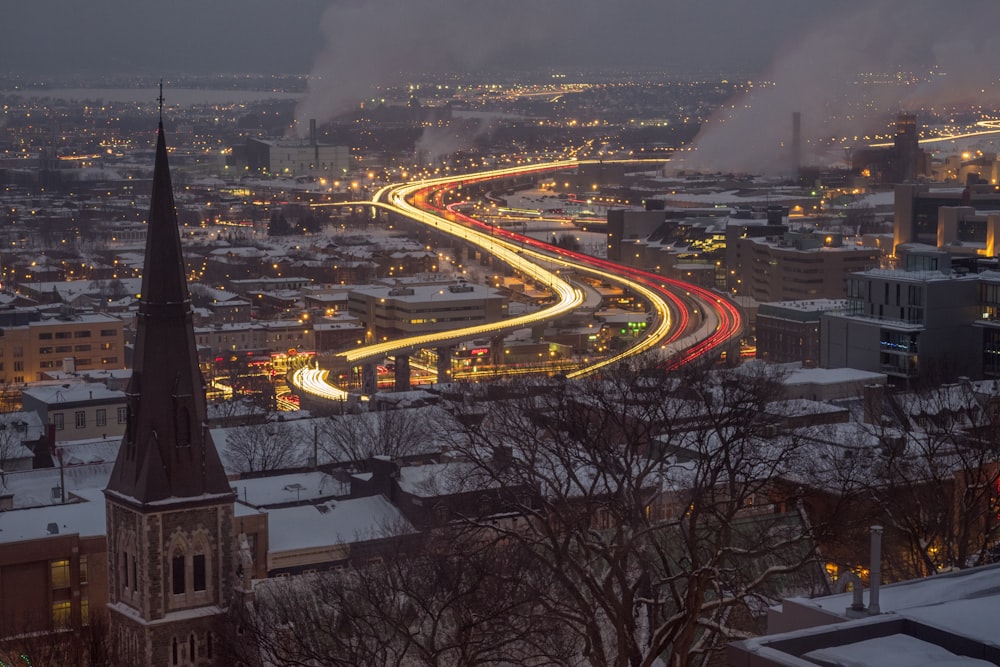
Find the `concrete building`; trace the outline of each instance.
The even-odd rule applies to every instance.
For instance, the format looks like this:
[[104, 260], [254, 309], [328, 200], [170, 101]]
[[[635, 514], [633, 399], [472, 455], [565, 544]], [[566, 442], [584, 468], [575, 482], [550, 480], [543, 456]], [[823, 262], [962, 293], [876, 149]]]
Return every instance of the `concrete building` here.
[[859, 579], [854, 584], [854, 591], [812, 599], [788, 598], [768, 611], [768, 635], [733, 643], [726, 649], [726, 664], [730, 667], [804, 667], [811, 665], [864, 667], [949, 665], [974, 667], [1000, 664], [1000, 651], [995, 640], [1000, 629], [995, 610], [1000, 601], [1000, 565], [989, 565], [869, 589], [866, 596]]
[[[955, 242], [982, 244], [983, 252], [977, 254], [993, 256], [986, 248], [994, 245], [996, 222], [990, 222], [990, 217], [1000, 210], [1000, 192], [995, 185], [980, 184], [965, 186], [932, 187], [926, 184], [902, 184], [895, 187], [894, 248], [901, 244], [916, 243], [951, 249]], [[960, 209], [953, 213], [949, 213], [942, 219], [940, 213], [944, 207]]]
[[840, 234], [816, 232], [784, 232], [777, 236], [757, 236], [727, 234], [726, 265], [729, 272], [729, 290], [736, 294], [749, 296], [761, 302], [825, 299], [839, 299], [844, 297], [846, 281], [849, 274], [879, 266], [882, 252], [877, 248], [845, 245]]
[[848, 279], [847, 306], [844, 312], [823, 314], [821, 321], [820, 365], [827, 368], [847, 367], [887, 374], [892, 382], [905, 385], [921, 377], [941, 381], [961, 376], [980, 377], [982, 372], [982, 333], [972, 325], [981, 317], [979, 278], [976, 274], [961, 275], [936, 271], [910, 271], [875, 269], [853, 275]]
[[987, 271], [979, 274], [979, 318], [974, 325], [981, 330], [982, 340], [981, 347], [983, 376], [989, 378], [1000, 378], [1000, 272], [992, 271]]
[[99, 491], [78, 492], [78, 502], [62, 505], [3, 511], [3, 530], [0, 534], [0, 596], [5, 602], [0, 608], [0, 638], [74, 630], [78, 632], [90, 623], [91, 614], [103, 609], [107, 601], [107, 557], [103, 500]]
[[20, 384], [42, 380], [47, 372], [121, 369], [125, 367], [124, 321], [114, 316], [98, 313], [91, 313], [35, 321], [24, 324], [0, 327], [0, 384]]
[[352, 167], [349, 146], [340, 146], [320, 144], [314, 141], [265, 140], [249, 138], [246, 147], [247, 163], [250, 170], [270, 174], [288, 176], [320, 176], [333, 179], [345, 178]]
[[499, 291], [486, 287], [463, 282], [455, 283], [436, 282], [432, 284], [401, 283], [397, 286], [370, 286], [353, 288], [349, 296], [349, 313], [358, 319], [366, 328], [369, 339], [380, 340], [384, 337], [410, 336], [499, 321], [507, 316], [507, 300]]
[[249, 352], [262, 354], [281, 353], [291, 350], [314, 350], [316, 346], [314, 327], [308, 321], [288, 320], [276, 320], [272, 321], [255, 321], [251, 323], [218, 324], [210, 327], [199, 327], [195, 329], [195, 338], [199, 349], [213, 356], [234, 352]]
[[631, 210], [619, 208], [607, 210], [607, 258], [611, 261], [628, 264], [634, 264], [629, 261], [630, 251], [629, 246], [644, 241], [664, 224], [667, 218], [665, 210]]

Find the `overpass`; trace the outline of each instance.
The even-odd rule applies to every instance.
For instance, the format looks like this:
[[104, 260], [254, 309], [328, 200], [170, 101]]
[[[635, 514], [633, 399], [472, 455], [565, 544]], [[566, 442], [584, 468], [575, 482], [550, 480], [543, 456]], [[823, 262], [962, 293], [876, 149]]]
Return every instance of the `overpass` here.
[[[371, 201], [338, 203], [334, 205], [372, 206], [395, 213], [478, 247], [554, 293], [557, 303], [536, 312], [499, 322], [405, 338], [361, 347], [333, 355], [332, 365], [346, 367], [362, 366], [366, 393], [374, 392], [374, 363], [391, 354], [397, 356], [397, 389], [408, 385], [408, 356], [417, 349], [436, 347], [439, 351], [439, 377], [447, 377], [448, 368], [441, 359], [450, 360], [449, 347], [474, 338], [489, 337], [498, 340], [507, 333], [568, 314], [583, 304], [583, 291], [559, 274], [566, 268], [633, 290], [649, 304], [654, 318], [645, 336], [624, 353], [584, 366], [567, 376], [582, 377], [623, 359], [659, 348], [672, 367], [709, 353], [737, 337], [743, 328], [740, 313], [728, 299], [703, 288], [567, 250], [507, 230], [490, 226], [457, 212], [446, 210], [442, 203], [444, 192], [467, 184], [573, 168], [581, 162], [572, 160], [494, 170], [464, 177], [451, 176], [409, 183], [388, 185], [377, 191]], [[300, 389], [325, 398], [344, 400], [347, 393], [327, 383], [328, 369], [304, 369], [292, 380]]]

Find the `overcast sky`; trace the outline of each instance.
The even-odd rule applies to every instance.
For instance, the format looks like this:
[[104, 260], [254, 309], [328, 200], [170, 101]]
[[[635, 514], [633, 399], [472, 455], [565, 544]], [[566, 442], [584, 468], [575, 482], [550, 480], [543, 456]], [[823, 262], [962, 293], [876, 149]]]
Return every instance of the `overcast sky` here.
[[[817, 25], [835, 6], [839, 12], [871, 3], [851, 0], [832, 3], [803, 0], [391, 0], [166, 0], [155, 3], [144, 0], [24, 0], [3, 4], [4, 33], [0, 43], [0, 68], [13, 72], [37, 74], [85, 71], [148, 74], [256, 72], [309, 72], [324, 52], [339, 54], [343, 68], [353, 66], [351, 55], [378, 58], [395, 67], [512, 67], [635, 66], [646, 71], [687, 67], [753, 70], [765, 69], [783, 44]], [[891, 4], [908, 8], [922, 3], [899, 0]]]

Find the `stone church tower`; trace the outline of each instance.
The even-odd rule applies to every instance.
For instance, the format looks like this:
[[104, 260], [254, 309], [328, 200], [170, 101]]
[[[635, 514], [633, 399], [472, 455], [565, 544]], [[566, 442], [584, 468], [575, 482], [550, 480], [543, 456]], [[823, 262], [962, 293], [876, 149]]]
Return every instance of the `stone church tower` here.
[[132, 376], [126, 391], [127, 427], [106, 491], [110, 639], [118, 657], [115, 664], [161, 666], [221, 664], [222, 643], [217, 631], [225, 618], [232, 591], [233, 494], [206, 426], [206, 405], [203, 381], [198, 365], [192, 317], [161, 118], [159, 126]]

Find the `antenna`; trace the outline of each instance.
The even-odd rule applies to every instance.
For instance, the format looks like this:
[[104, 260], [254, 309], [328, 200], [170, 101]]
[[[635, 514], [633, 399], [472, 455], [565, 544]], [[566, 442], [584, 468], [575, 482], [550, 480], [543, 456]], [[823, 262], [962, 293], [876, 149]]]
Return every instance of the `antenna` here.
[[163, 90], [163, 82], [160, 78], [159, 87], [159, 95], [157, 99], [159, 106], [159, 120], [162, 124], [163, 101], [164, 103]]

